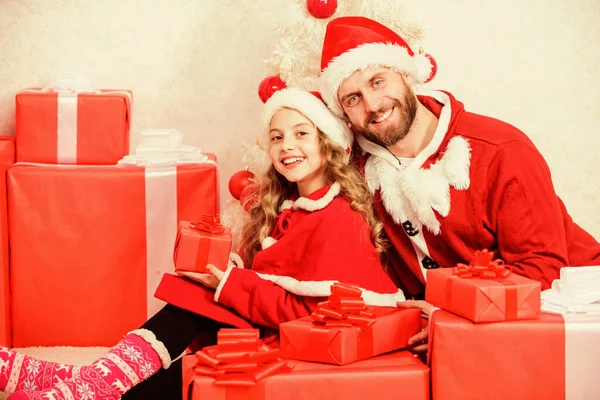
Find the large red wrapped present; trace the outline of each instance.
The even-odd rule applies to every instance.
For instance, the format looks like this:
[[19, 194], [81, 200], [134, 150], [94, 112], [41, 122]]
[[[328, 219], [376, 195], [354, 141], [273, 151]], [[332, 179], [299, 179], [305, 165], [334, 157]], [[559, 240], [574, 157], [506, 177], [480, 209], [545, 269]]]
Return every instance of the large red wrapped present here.
[[232, 245], [232, 237], [230, 229], [222, 226], [216, 216], [205, 216], [199, 221], [181, 221], [178, 232], [173, 257], [176, 271], [186, 271], [206, 273], [206, 265], [211, 264], [224, 271], [227, 267]]
[[407, 346], [409, 339], [421, 330], [421, 317], [419, 309], [400, 309], [393, 307], [373, 307], [365, 306], [359, 289], [335, 283], [332, 287], [332, 294], [327, 301], [322, 303], [312, 316], [280, 324], [280, 348], [285, 358], [343, 365], [402, 348]]
[[455, 399], [546, 399], [597, 399], [600, 392], [600, 317], [596, 316], [541, 314], [538, 320], [524, 320], [478, 324], [442, 310], [436, 310], [430, 319], [430, 361], [432, 373], [432, 394], [434, 400]]
[[[205, 362], [199, 363], [195, 355], [191, 355], [183, 357], [183, 400], [206, 400], [316, 400], [320, 399], [359, 400], [374, 398], [378, 400], [429, 400], [429, 369], [409, 352], [402, 351], [387, 354], [343, 366], [298, 361], [294, 361], [291, 371], [282, 371], [263, 378], [254, 374], [247, 378], [227, 381], [222, 374], [215, 374], [215, 377], [208, 376]], [[273, 363], [273, 369], [279, 368], [281, 364]]]
[[166, 304], [152, 296], [164, 273], [174, 270], [172, 255], [179, 222], [183, 220], [199, 220], [204, 214], [218, 214], [217, 170], [215, 164], [193, 164], [181, 166], [147, 167], [30, 165], [15, 165], [8, 172], [9, 190], [13, 340], [14, 346], [105, 346], [114, 344], [128, 331], [138, 327]]
[[428, 271], [426, 293], [425, 300], [431, 304], [469, 319], [475, 322], [487, 322], [524, 319], [536, 319], [540, 313], [541, 283], [510, 272], [500, 260], [493, 260], [493, 253], [486, 250], [476, 252], [474, 258], [469, 265], [460, 264], [454, 268], [444, 268]]
[[10, 301], [9, 278], [8, 238], [8, 229], [6, 171], [15, 161], [15, 156], [14, 137], [0, 137], [0, 172], [1, 176], [0, 183], [0, 239], [1, 243], [0, 264], [0, 345], [4, 346], [11, 347]]
[[131, 91], [104, 90], [85, 92], [48, 90], [44, 89], [28, 89], [16, 94], [16, 157], [18, 162], [30, 162], [72, 164], [99, 164], [114, 165], [129, 152], [129, 131], [131, 115]]

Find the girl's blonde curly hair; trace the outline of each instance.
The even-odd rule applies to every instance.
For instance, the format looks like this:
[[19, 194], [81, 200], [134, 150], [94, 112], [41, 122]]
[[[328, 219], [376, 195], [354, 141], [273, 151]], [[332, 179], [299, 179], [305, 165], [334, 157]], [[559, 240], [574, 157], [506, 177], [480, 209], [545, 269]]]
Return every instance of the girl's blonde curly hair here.
[[[347, 155], [342, 147], [334, 143], [322, 132], [318, 129], [318, 135], [321, 153], [324, 159], [324, 167], [326, 184], [337, 182], [340, 186], [340, 195], [349, 201], [352, 209], [361, 213], [371, 229], [370, 238], [378, 253], [382, 254], [388, 247], [387, 241], [384, 237], [382, 224], [375, 215], [372, 196], [365, 182], [356, 168], [346, 162]], [[240, 253], [246, 265], [251, 265], [257, 252], [261, 250], [261, 242], [270, 235], [275, 225], [281, 204], [297, 191], [296, 184], [288, 181], [271, 166], [260, 181], [257, 197], [260, 201], [250, 209], [250, 217], [243, 228], [240, 246]]]

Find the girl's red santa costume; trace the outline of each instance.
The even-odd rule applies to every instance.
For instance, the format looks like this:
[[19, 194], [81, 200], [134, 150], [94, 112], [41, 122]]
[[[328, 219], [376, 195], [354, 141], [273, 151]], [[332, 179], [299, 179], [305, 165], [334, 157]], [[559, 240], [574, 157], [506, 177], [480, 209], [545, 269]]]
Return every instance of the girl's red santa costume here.
[[[317, 303], [330, 293], [330, 287], [335, 281], [358, 284], [363, 289], [363, 297], [367, 304], [395, 306], [396, 302], [405, 299], [382, 268], [378, 256], [369, 238], [369, 229], [362, 215], [351, 209], [348, 201], [339, 195], [339, 185], [335, 183], [318, 190], [307, 197], [284, 203], [284, 211], [279, 215], [277, 226], [285, 226], [285, 233], [276, 227], [272, 235], [263, 241], [263, 250], [256, 254], [252, 269], [230, 268], [215, 293], [215, 300], [235, 310], [244, 317], [257, 324], [277, 329], [280, 323], [308, 315], [315, 309]], [[276, 242], [272, 236], [279, 238]]]
[[[549, 169], [543, 157], [524, 133], [504, 122], [465, 111], [463, 105], [447, 92], [432, 92], [417, 99], [439, 119], [437, 129], [430, 143], [407, 166], [386, 149], [361, 137], [356, 139], [365, 153], [359, 160], [370, 188], [375, 194], [378, 212], [397, 254], [391, 254], [390, 272], [406, 293], [418, 297], [424, 290], [427, 269], [450, 266], [469, 261], [476, 250], [487, 249], [513, 267], [513, 271], [541, 282], [544, 289], [549, 287], [563, 266], [580, 266], [600, 263], [600, 244], [572, 220], [554, 190]], [[431, 76], [433, 66], [425, 53], [415, 54], [404, 40], [394, 32], [372, 20], [360, 17], [343, 17], [330, 21], [327, 28], [321, 62], [323, 72], [321, 93], [330, 108], [340, 116], [344, 114], [337, 97], [337, 91], [341, 83], [355, 71], [377, 65], [410, 75], [416, 83], [426, 82]]]

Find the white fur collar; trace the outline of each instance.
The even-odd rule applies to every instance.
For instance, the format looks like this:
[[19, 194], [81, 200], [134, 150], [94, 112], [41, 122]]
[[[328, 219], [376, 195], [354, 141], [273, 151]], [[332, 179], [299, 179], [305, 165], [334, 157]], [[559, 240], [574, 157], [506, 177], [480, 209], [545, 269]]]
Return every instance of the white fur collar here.
[[397, 225], [407, 220], [417, 220], [435, 234], [440, 234], [440, 224], [435, 215], [435, 211], [445, 218], [450, 212], [450, 185], [458, 190], [467, 190], [471, 184], [469, 175], [471, 151], [468, 141], [459, 135], [450, 140], [442, 158], [427, 169], [421, 169], [423, 164], [439, 147], [448, 130], [451, 114], [449, 97], [441, 92], [433, 92], [429, 95], [444, 104], [434, 136], [428, 145], [409, 166], [402, 166], [395, 157], [384, 148], [359, 137], [358, 141], [363, 149], [371, 154], [365, 166], [365, 178], [370, 189], [373, 193], [379, 188], [384, 207]]
[[334, 182], [324, 196], [317, 200], [312, 200], [305, 197], [301, 197], [294, 201], [289, 200], [285, 200], [280, 207], [280, 212], [286, 209], [291, 208], [295, 210], [302, 209], [310, 212], [320, 210], [326, 207], [340, 192], [340, 186], [338, 182]]

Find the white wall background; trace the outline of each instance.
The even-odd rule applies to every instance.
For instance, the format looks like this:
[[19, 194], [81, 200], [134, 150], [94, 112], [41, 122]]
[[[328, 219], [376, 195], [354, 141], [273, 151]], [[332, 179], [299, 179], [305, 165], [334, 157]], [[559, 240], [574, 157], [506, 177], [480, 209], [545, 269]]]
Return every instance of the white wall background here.
[[[266, 73], [262, 60], [268, 58], [278, 39], [273, 28], [273, 14], [291, 0], [0, 0], [0, 134], [14, 135], [14, 94], [22, 88], [50, 84], [61, 71], [80, 72], [93, 87], [133, 89], [134, 94], [132, 150], [137, 143], [141, 129], [168, 127], [184, 131], [184, 143], [217, 153], [221, 170], [221, 193], [224, 204], [229, 198], [227, 183], [230, 175], [243, 167], [244, 144], [252, 144], [259, 133], [261, 104], [256, 87]], [[546, 158], [552, 170], [556, 188], [575, 220], [600, 240], [600, 181], [596, 167], [600, 145], [600, 2], [593, 0], [421, 0], [422, 19], [429, 24], [425, 49], [436, 57], [439, 65], [438, 76], [428, 87], [449, 90], [472, 111], [502, 119], [520, 128], [528, 134]]]

